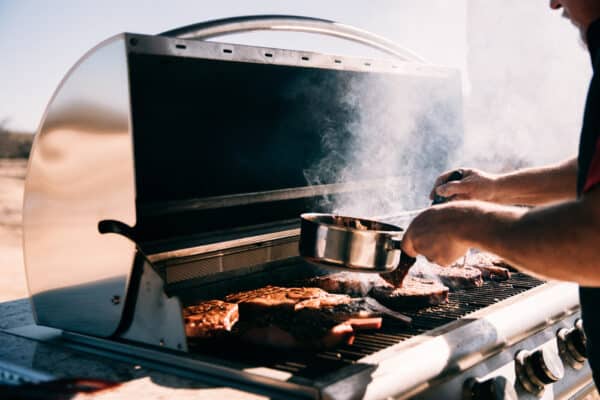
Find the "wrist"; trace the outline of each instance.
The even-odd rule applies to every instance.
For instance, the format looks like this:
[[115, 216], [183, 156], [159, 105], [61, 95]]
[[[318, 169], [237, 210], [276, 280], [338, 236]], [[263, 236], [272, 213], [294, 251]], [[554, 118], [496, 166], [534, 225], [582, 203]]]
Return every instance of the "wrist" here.
[[495, 242], [504, 236], [510, 229], [511, 222], [518, 218], [522, 211], [514, 207], [499, 205], [494, 203], [477, 201], [470, 201], [464, 203], [459, 225], [457, 224], [458, 234], [458, 238], [466, 247], [473, 248], [489, 249], [495, 246]]
[[498, 194], [501, 193], [502, 176], [500, 175], [492, 175], [489, 177], [490, 181], [489, 188], [490, 186], [490, 191], [487, 201], [496, 203], [500, 203], [501, 199], [499, 198]]

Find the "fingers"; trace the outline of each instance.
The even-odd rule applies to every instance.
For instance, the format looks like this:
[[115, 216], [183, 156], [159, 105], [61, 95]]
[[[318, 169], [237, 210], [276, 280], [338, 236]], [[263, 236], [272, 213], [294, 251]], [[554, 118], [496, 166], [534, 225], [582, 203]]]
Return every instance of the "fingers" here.
[[439, 176], [436, 179], [434, 183], [433, 188], [429, 196], [431, 200], [433, 200], [436, 193], [436, 188], [446, 182], [450, 176], [455, 170], [451, 170], [443, 173]]
[[441, 196], [448, 198], [457, 195], [468, 195], [470, 192], [471, 185], [469, 181], [453, 181], [441, 185], [436, 188], [436, 193]]
[[418, 254], [414, 246], [411, 235], [410, 236], [409, 231], [407, 231], [402, 240], [402, 245], [401, 243], [402, 251], [402, 252], [413, 258], [415, 258]]
[[[435, 181], [432, 189], [429, 195], [430, 200], [433, 200], [436, 194], [442, 196], [449, 197], [439, 192], [439, 188], [449, 183], [448, 180], [453, 172], [457, 171], [457, 169], [452, 169], [441, 174]], [[472, 170], [468, 169], [461, 169], [463, 172], [463, 179], [468, 176], [472, 174]], [[452, 181], [455, 182], [463, 182], [462, 181]]]

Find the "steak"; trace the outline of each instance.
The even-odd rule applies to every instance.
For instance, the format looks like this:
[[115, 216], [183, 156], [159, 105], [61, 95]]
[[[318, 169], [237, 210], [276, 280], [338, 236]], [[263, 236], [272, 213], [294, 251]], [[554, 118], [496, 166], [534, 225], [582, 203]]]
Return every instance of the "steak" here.
[[447, 303], [449, 288], [433, 280], [416, 277], [410, 275], [405, 278], [402, 288], [397, 288], [388, 284], [379, 285], [374, 287], [371, 292], [371, 296], [384, 305], [394, 310], [401, 310], [409, 308], [418, 308]]
[[239, 304], [240, 320], [235, 329], [242, 339], [256, 344], [289, 349], [313, 348], [329, 348], [345, 342], [350, 344], [353, 340], [355, 331], [363, 329], [380, 329], [382, 321], [379, 313], [371, 309], [366, 301], [339, 294], [330, 294], [317, 287], [298, 287], [288, 288], [272, 286], [267, 286], [259, 289], [227, 295], [226, 301]]
[[481, 271], [484, 280], [488, 280], [501, 281], [510, 279], [511, 273], [508, 268], [512, 268], [502, 259], [492, 254], [481, 252], [479, 253], [473, 253], [467, 256], [467, 266], [475, 268]]
[[332, 274], [319, 276], [317, 276], [301, 282], [307, 286], [312, 286], [320, 288], [331, 293], [345, 294], [354, 297], [365, 297], [377, 283], [381, 283], [381, 278], [375, 274], [365, 274], [353, 272], [340, 272]]
[[454, 290], [466, 289], [470, 288], [481, 287], [483, 283], [482, 273], [479, 269], [468, 266], [462, 267], [460, 264], [455, 266], [443, 267], [430, 263], [428, 272], [420, 271], [417, 276], [428, 278], [432, 276], [439, 279], [442, 283], [444, 285]]
[[194, 338], [212, 338], [231, 331], [233, 327], [239, 319], [238, 305], [218, 300], [208, 300], [192, 306], [184, 307], [183, 314], [186, 336]]

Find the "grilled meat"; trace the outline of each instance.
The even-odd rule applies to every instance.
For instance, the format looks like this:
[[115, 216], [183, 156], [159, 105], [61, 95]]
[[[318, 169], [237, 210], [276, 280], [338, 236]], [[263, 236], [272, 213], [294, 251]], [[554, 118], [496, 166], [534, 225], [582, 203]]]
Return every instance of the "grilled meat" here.
[[444, 285], [454, 290], [466, 289], [468, 288], [481, 287], [483, 284], [482, 273], [479, 269], [468, 266], [463, 267], [459, 265], [447, 267], [442, 267], [432, 264], [431, 264], [428, 273], [420, 272], [416, 275], [425, 278], [432, 278], [427, 274], [431, 274], [434, 278], [438, 278]]
[[365, 297], [377, 283], [381, 284], [381, 278], [375, 274], [364, 274], [352, 272], [340, 272], [331, 274], [314, 277], [303, 282], [301, 282], [307, 286], [312, 286], [320, 288], [331, 293], [345, 294], [354, 297]]
[[476, 253], [468, 255], [466, 265], [477, 269], [481, 271], [484, 280], [490, 280], [501, 281], [510, 279], [511, 275], [509, 268], [510, 267], [503, 259], [491, 254], [481, 252], [483, 253]]
[[401, 310], [409, 308], [418, 308], [441, 304], [447, 302], [449, 289], [445, 286], [433, 280], [415, 277], [410, 275], [405, 279], [402, 288], [396, 288], [388, 284], [379, 285], [374, 287], [371, 292], [371, 296], [384, 305], [395, 310]]
[[186, 336], [195, 338], [211, 338], [230, 331], [239, 318], [238, 305], [217, 300], [208, 300], [193, 306], [185, 307], [183, 313]]
[[235, 329], [242, 338], [253, 343], [283, 348], [328, 348], [344, 342], [351, 343], [355, 330], [366, 329], [380, 329], [382, 321], [378, 313], [373, 311], [364, 300], [354, 299], [347, 295], [331, 294], [315, 287], [301, 288], [288, 288], [268, 286], [259, 289], [228, 295], [226, 301], [239, 303], [240, 320]]

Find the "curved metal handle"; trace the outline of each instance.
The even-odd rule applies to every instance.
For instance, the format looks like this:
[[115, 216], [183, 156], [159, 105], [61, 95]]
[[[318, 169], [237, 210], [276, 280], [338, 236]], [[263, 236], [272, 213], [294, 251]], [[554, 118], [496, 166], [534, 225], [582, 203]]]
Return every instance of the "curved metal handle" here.
[[268, 30], [313, 33], [336, 37], [365, 45], [391, 55], [403, 61], [425, 63], [426, 61], [414, 53], [397, 45], [390, 40], [361, 29], [328, 20], [309, 17], [286, 15], [251, 15], [213, 20], [189, 25], [164, 32], [159, 35], [187, 39], [205, 40], [211, 38], [224, 35], [253, 31]]
[[[414, 258], [401, 251], [399, 264], [398, 267], [400, 269], [407, 269], [416, 263], [416, 258]], [[387, 245], [389, 249], [394, 250], [402, 250], [402, 238], [396, 237], [392, 237], [388, 239]]]

